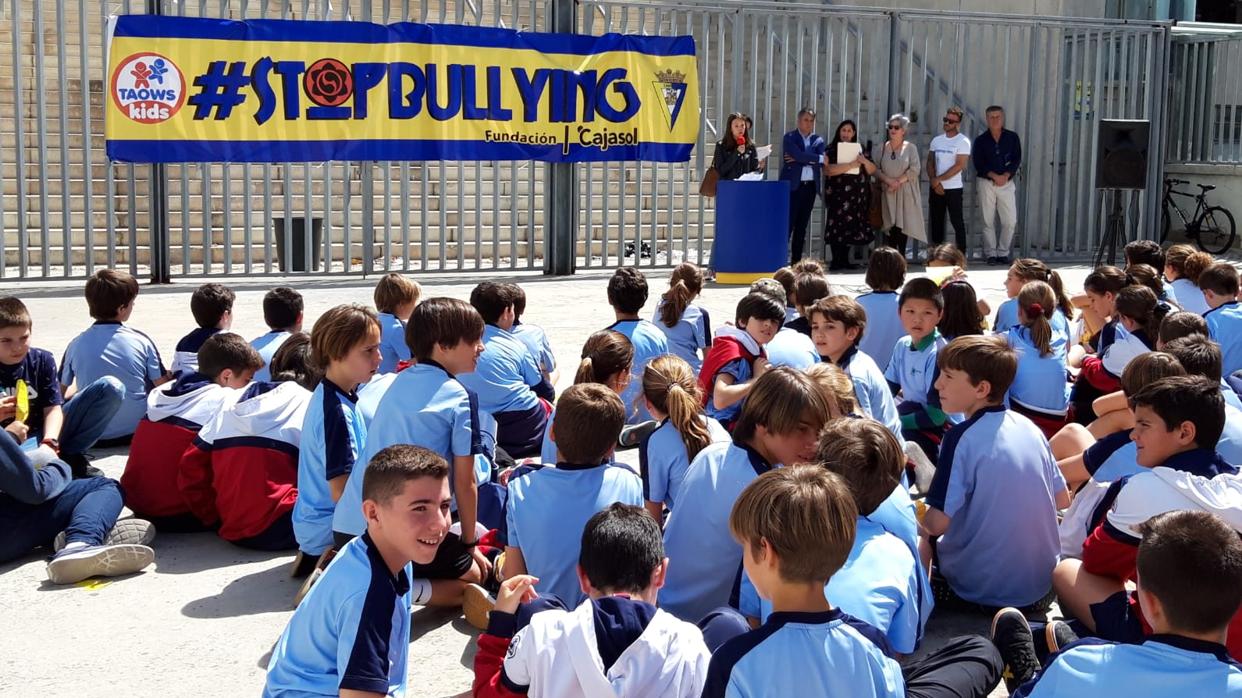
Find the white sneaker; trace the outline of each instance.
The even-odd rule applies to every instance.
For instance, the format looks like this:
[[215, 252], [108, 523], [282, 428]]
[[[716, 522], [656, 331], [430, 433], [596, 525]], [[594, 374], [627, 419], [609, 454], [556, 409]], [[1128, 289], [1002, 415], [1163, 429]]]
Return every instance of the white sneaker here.
[[[129, 518], [117, 521], [104, 540], [102, 545], [138, 545], [149, 546], [156, 536], [156, 530], [152, 523], [143, 519]], [[58, 552], [64, 548], [66, 543], [66, 535], [63, 531], [56, 536], [53, 546], [53, 550]]]
[[48, 579], [55, 584], [71, 584], [96, 576], [118, 576], [137, 572], [149, 566], [154, 561], [154, 551], [145, 545], [124, 544], [120, 545], [102, 545], [81, 547], [60, 551], [47, 566]]

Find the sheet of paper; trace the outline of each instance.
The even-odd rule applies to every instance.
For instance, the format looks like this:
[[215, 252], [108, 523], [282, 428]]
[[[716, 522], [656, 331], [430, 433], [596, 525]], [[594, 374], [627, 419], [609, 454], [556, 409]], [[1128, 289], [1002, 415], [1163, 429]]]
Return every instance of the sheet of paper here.
[[763, 160], [769, 157], [772, 151], [772, 145], [766, 145], [764, 146], [758, 146], [756, 150], [757, 150], [757, 156], [759, 160]]
[[[836, 148], [836, 159], [837, 163], [844, 163], [851, 162], [861, 154], [861, 144], [850, 142], [838, 142]], [[860, 167], [855, 167], [846, 171], [846, 174], [855, 175], [860, 174]]]
[[741, 175], [736, 181], [764, 181], [764, 173], [760, 172], [752, 172]]

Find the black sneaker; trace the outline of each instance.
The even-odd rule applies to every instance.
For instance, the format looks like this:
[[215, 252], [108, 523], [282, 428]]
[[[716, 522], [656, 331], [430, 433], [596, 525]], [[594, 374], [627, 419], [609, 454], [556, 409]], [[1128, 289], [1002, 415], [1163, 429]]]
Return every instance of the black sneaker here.
[[1004, 661], [1003, 678], [1007, 689], [1011, 694], [1020, 686], [1030, 680], [1041, 666], [1036, 655], [1033, 634], [1025, 617], [1015, 608], [1009, 607], [1000, 610], [994, 617], [991, 628], [991, 638]]
[[998, 258], [993, 256], [988, 256], [985, 261], [986, 266], [994, 266], [998, 264]]
[[1044, 631], [1045, 641], [1049, 654], [1060, 652], [1065, 647], [1079, 639], [1077, 635], [1066, 622], [1059, 620], [1053, 620], [1046, 625]]
[[649, 420], [638, 424], [624, 427], [619, 435], [618, 444], [619, 448], [625, 449], [637, 447], [647, 435], [655, 431], [659, 426], [659, 422], [653, 420]]

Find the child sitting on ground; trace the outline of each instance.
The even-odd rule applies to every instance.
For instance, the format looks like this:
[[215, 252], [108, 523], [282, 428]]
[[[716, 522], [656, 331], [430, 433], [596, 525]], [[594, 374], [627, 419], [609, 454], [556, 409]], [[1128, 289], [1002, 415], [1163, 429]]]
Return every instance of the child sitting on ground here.
[[899, 299], [900, 318], [907, 334], [899, 340], [884, 374], [892, 395], [902, 397], [897, 407], [900, 417], [903, 440], [915, 442], [934, 463], [944, 433], [950, 425], [948, 416], [941, 408], [939, 395], [933, 387], [939, 374], [937, 355], [947, 343], [936, 328], [943, 316], [944, 300], [939, 286], [929, 278], [915, 278], [904, 286]]
[[[806, 370], [820, 361], [811, 337], [802, 333], [787, 323], [778, 329], [775, 335], [763, 348], [770, 366], [788, 366], [802, 370]], [[784, 303], [784, 293], [779, 283], [773, 278], [759, 278], [752, 283], [749, 290], [752, 293], [758, 292], [768, 294], [780, 303]]]
[[817, 301], [808, 311], [812, 326], [812, 336], [822, 359], [840, 367], [849, 375], [854, 385], [854, 392], [862, 413], [883, 423], [899, 440], [902, 436], [902, 427], [896, 404], [882, 372], [867, 353], [859, 351], [859, 343], [868, 331], [868, 318], [861, 304], [847, 296], [834, 296]]
[[1224, 375], [1231, 375], [1242, 368], [1242, 308], [1237, 300], [1239, 288], [1239, 274], [1231, 263], [1220, 262], [1212, 265], [1200, 275], [1199, 284], [1210, 310], [1204, 314], [1211, 338], [1220, 344], [1223, 356], [1222, 371]]
[[[1090, 424], [1096, 417], [1093, 405], [1094, 400], [1119, 388], [1118, 379], [1127, 364], [1136, 356], [1151, 350], [1154, 346], [1153, 337], [1163, 316], [1154, 293], [1147, 286], [1127, 285], [1115, 294], [1090, 290], [1093, 276], [1088, 276], [1088, 294], [1099, 314], [1108, 309], [1113, 319], [1101, 329], [1096, 354], [1082, 356], [1078, 363], [1081, 369], [1071, 392], [1074, 420], [1081, 424]], [[1068, 362], [1074, 366], [1074, 355], [1073, 351]], [[1092, 274], [1099, 274], [1105, 267]]]
[[859, 349], [871, 357], [878, 367], [888, 367], [894, 347], [905, 332], [900, 319], [898, 300], [898, 290], [905, 284], [906, 262], [903, 255], [892, 247], [880, 247], [872, 252], [867, 267], [865, 283], [872, 291], [860, 295], [855, 299], [865, 310], [867, 321], [867, 331], [860, 336]]
[[195, 290], [191, 297], [190, 308], [198, 327], [182, 338], [176, 345], [171, 371], [175, 376], [198, 371], [197, 352], [207, 339], [216, 333], [229, 330], [232, 323], [232, 311], [235, 295], [232, 290], [218, 283], [206, 283]]
[[124, 324], [131, 316], [139, 289], [137, 281], [126, 272], [103, 269], [96, 272], [85, 284], [85, 294], [90, 314], [95, 320], [94, 324], [71, 341], [64, 353], [59, 376], [62, 395], [67, 403], [76, 399], [78, 392], [83, 391], [105, 377], [116, 378], [124, 387], [124, 396], [121, 406], [107, 423], [96, 445], [101, 446], [128, 445], [139, 422], [147, 412], [147, 398], [149, 391], [173, 378], [165, 368], [155, 344], [147, 335]]
[[798, 273], [794, 280], [792, 296], [799, 316], [792, 321], [786, 323], [785, 327], [793, 329], [807, 337], [811, 336], [810, 321], [806, 314], [810, 307], [816, 302], [831, 295], [827, 277], [821, 274], [807, 273]]
[[933, 564], [933, 585], [938, 602], [965, 603], [966, 608], [1014, 606], [1045, 610], [1050, 600], [1051, 574], [1060, 550], [1057, 528], [1057, 510], [1069, 506], [1070, 496], [1044, 435], [1029, 419], [1004, 407], [1003, 400], [1017, 371], [1017, 356], [1002, 337], [962, 337], [941, 351], [938, 358], [939, 376], [935, 386], [947, 411], [963, 413], [967, 419], [947, 432], [926, 502], [928, 508], [923, 519], [923, 561]]
[[[616, 321], [606, 329], [614, 330], [626, 336], [634, 347], [631, 380], [621, 395], [628, 425], [635, 425], [651, 421], [651, 417], [641, 403], [640, 396], [643, 369], [650, 360], [669, 351], [668, 341], [664, 333], [654, 324], [638, 317], [648, 298], [648, 288], [644, 275], [636, 269], [627, 267], [618, 268], [609, 281], [607, 289], [608, 302], [615, 312]], [[624, 446], [635, 446], [642, 435], [651, 428], [653, 424], [645, 430], [635, 430]]]
[[[525, 292], [518, 284], [508, 284], [513, 297], [514, 319], [509, 331], [525, 344], [542, 372], [547, 386], [555, 386], [559, 378], [556, 361], [548, 336], [542, 327], [528, 323], [523, 323], [521, 319], [525, 312], [527, 300]], [[555, 395], [553, 394], [547, 398], [551, 403]]]
[[804, 373], [784, 366], [768, 371], [754, 381], [752, 391], [741, 411], [731, 442], [710, 444], [693, 459], [682, 483], [677, 502], [665, 525], [665, 546], [678, 564], [672, 567], [660, 596], [660, 606], [684, 620], [695, 621], [728, 602], [743, 551], [729, 536], [726, 524], [732, 504], [743, 488], [757, 476], [775, 467], [812, 460], [819, 429], [833, 414], [827, 395]]
[[97, 441], [121, 406], [124, 396], [124, 388], [120, 381], [110, 376], [101, 377], [81, 391], [67, 404], [63, 401], [55, 360], [49, 351], [31, 346], [33, 321], [25, 305], [17, 297], [0, 297], [0, 390], [5, 395], [0, 400], [0, 424], [39, 465], [52, 457], [58, 457], [70, 465], [76, 477], [86, 477], [90, 468], [83, 454]]
[[[294, 613], [271, 653], [263, 695], [267, 698], [283, 696], [366, 696], [405, 695], [412, 606], [426, 603], [430, 586], [414, 579], [411, 563], [431, 564], [450, 526], [448, 466], [438, 455], [417, 446], [396, 445], [379, 452], [368, 466], [363, 487], [363, 512], [368, 531], [346, 545]], [[378, 345], [378, 322], [374, 328]]]
[[272, 382], [251, 382], [238, 400], [205, 424], [180, 460], [177, 484], [185, 503], [203, 525], [216, 529], [219, 537], [245, 548], [260, 550], [293, 550], [297, 548], [291, 514], [297, 497], [298, 452], [307, 404], [322, 375], [312, 360], [309, 335], [299, 331], [284, 341], [271, 359]]
[[333, 517], [334, 545], [338, 548], [368, 528], [362, 514], [363, 489], [369, 460], [393, 444], [411, 444], [429, 449], [450, 464], [453, 502], [461, 524], [461, 533], [448, 533], [441, 542], [433, 564], [414, 564], [415, 578], [428, 580], [432, 595], [423, 603], [440, 606], [460, 606], [466, 583], [482, 581], [491, 565], [478, 546], [477, 530], [479, 478], [476, 474], [477, 459], [484, 459], [483, 472], [491, 472], [483, 446], [477, 396], [455, 377], [474, 371], [481, 357], [485, 330], [481, 315], [470, 305], [458, 299], [431, 298], [416, 306], [406, 326], [406, 338], [416, 364], [400, 372], [380, 402], [374, 420], [369, 424], [360, 463], [352, 470]]
[[706, 414], [720, 422], [727, 429], [731, 429], [742, 409], [742, 404], [751, 390], [753, 381], [763, 375], [769, 368], [763, 346], [776, 335], [783, 312], [778, 301], [768, 294], [751, 292], [739, 301], [735, 315], [736, 326], [725, 326], [720, 328], [699, 374], [699, 385], [703, 391]]
[[629, 467], [608, 465], [605, 461], [614, 449], [624, 421], [624, 411], [617, 395], [603, 385], [584, 383], [570, 387], [560, 398], [551, 436], [556, 445], [558, 456], [556, 468], [547, 467], [512, 478], [508, 483], [507, 536], [502, 572], [505, 580], [520, 574], [530, 574], [540, 580], [537, 587], [541, 596], [555, 595], [570, 606], [576, 606], [585, 598], [573, 572], [579, 553], [580, 531], [591, 516], [614, 502], [643, 506], [641, 479]]
[[[971, 295], [977, 296], [973, 287], [967, 279], [966, 273], [968, 264], [965, 254], [955, 245], [951, 243], [942, 243], [932, 247], [927, 253], [926, 266], [928, 270], [928, 276], [942, 286], [952, 279], [966, 283], [971, 289]], [[985, 301], [976, 299], [975, 303], [980, 317], [986, 317], [991, 311], [989, 304]], [[931, 272], [934, 268], [942, 271]]]
[[730, 441], [730, 435], [717, 421], [703, 414], [701, 397], [695, 374], [687, 363], [674, 355], [664, 355], [649, 363], [643, 377], [643, 395], [648, 411], [659, 423], [659, 427], [643, 439], [639, 446], [639, 459], [646, 509], [658, 523], [664, 520], [663, 511], [666, 505], [670, 511], [674, 506], [690, 463], [709, 444]]
[[[503, 583], [486, 632], [479, 637], [474, 666], [473, 695], [478, 697], [530, 695], [534, 697], [603, 694], [637, 698], [649, 696], [700, 698], [710, 656], [699, 629], [655, 607], [668, 565], [658, 525], [639, 508], [615, 502], [592, 516], [583, 530], [576, 570], [578, 582], [587, 599], [575, 607], [534, 593], [539, 578], [520, 574]], [[585, 656], [589, 661], [574, 663], [569, 671], [560, 659], [566, 657]]]
[[1214, 264], [1214, 259], [1209, 253], [1198, 251], [1189, 244], [1178, 244], [1170, 247], [1165, 254], [1163, 270], [1165, 278], [1169, 281], [1169, 289], [1173, 299], [1182, 309], [1203, 316], [1211, 309], [1206, 301], [1199, 285], [1199, 279], [1203, 272]]
[[780, 284], [785, 294], [784, 311], [784, 318], [781, 322], [781, 326], [786, 326], [795, 321], [800, 317], [797, 310], [794, 294], [794, 286], [796, 275], [792, 267], [782, 267], [773, 273], [772, 278]]
[[263, 360], [264, 366], [255, 373], [254, 380], [259, 382], [272, 381], [270, 366], [275, 354], [283, 343], [292, 335], [301, 332], [303, 319], [304, 302], [301, 294], [292, 288], [282, 286], [271, 290], [263, 297], [263, 310], [264, 320], [271, 331], [250, 341]]
[[660, 299], [652, 321], [667, 336], [669, 352], [681, 358], [689, 364], [696, 375], [702, 366], [701, 352], [705, 352], [711, 347], [712, 333], [709, 313], [706, 309], [694, 304], [693, 300], [701, 293], [704, 275], [698, 266], [684, 261], [674, 269], [670, 276], [669, 289]]
[[1052, 289], [1055, 299], [1055, 312], [1052, 316], [1051, 322], [1055, 327], [1068, 336], [1070, 331], [1070, 321], [1074, 316], [1074, 307], [1072, 301], [1066, 294], [1061, 276], [1040, 260], [1032, 258], [1021, 258], [1014, 261], [1008, 270], [1005, 282], [1005, 288], [1008, 299], [998, 307], [992, 330], [996, 333], [1002, 333], [1019, 324], [1017, 296], [1025, 285], [1032, 282], [1044, 282]]
[[941, 286], [945, 307], [942, 318], [937, 327], [946, 341], [950, 342], [959, 336], [980, 335], [986, 331], [986, 317], [979, 309], [977, 296], [973, 287], [963, 279], [948, 279]]
[[472, 289], [470, 302], [485, 322], [482, 339], [485, 350], [479, 357], [474, 371], [462, 374], [456, 378], [478, 396], [478, 408], [492, 416], [497, 424], [497, 446], [514, 459], [537, 455], [551, 405], [545, 401], [553, 396], [535, 359], [524, 343], [508, 333], [514, 318], [512, 289], [508, 285], [492, 282], [483, 282]]
[[1058, 314], [1055, 291], [1050, 285], [1041, 281], [1027, 282], [1013, 300], [1018, 308], [1018, 323], [1005, 332], [1008, 343], [1018, 355], [1017, 372], [1009, 392], [1010, 407], [1032, 420], [1048, 438], [1052, 438], [1065, 424], [1069, 403], [1069, 388], [1066, 365], [1068, 342], [1067, 325], [1055, 322]]
[[421, 295], [421, 286], [415, 281], [397, 272], [391, 272], [380, 278], [375, 288], [373, 298], [377, 312], [377, 317], [381, 327], [381, 363], [377, 373], [385, 374], [395, 372], [399, 362], [410, 360], [411, 354], [406, 342], [406, 325]]
[[217, 333], [207, 338], [200, 347], [195, 365], [201, 369], [180, 373], [174, 383], [153, 391], [149, 397], [147, 415], [138, 425], [120, 483], [125, 491], [127, 505], [138, 515], [154, 522], [157, 527], [168, 532], [201, 531], [207, 528], [191, 512], [176, 483], [182, 455], [190, 447], [201, 429], [237, 401], [262, 362], [258, 352], [239, 335], [231, 333]]
[[[580, 363], [575, 374], [574, 384], [596, 383], [606, 386], [620, 397], [632, 379], [632, 365], [634, 358], [634, 349], [628, 338], [614, 330], [601, 330], [592, 334], [583, 346]], [[551, 428], [557, 412], [554, 408], [544, 433], [540, 457], [543, 465], [557, 462], [556, 447], [551, 437]]]

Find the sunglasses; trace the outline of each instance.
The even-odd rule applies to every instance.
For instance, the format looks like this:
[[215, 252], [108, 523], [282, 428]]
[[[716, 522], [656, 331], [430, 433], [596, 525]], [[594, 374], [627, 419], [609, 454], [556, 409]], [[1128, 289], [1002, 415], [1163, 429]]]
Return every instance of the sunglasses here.
[[902, 127], [898, 125], [889, 125], [887, 130], [893, 131], [898, 130], [902, 130]]
[[956, 124], [960, 123], [960, 120], [953, 120], [948, 118], [944, 118], [943, 121], [945, 123], [952, 124]]

